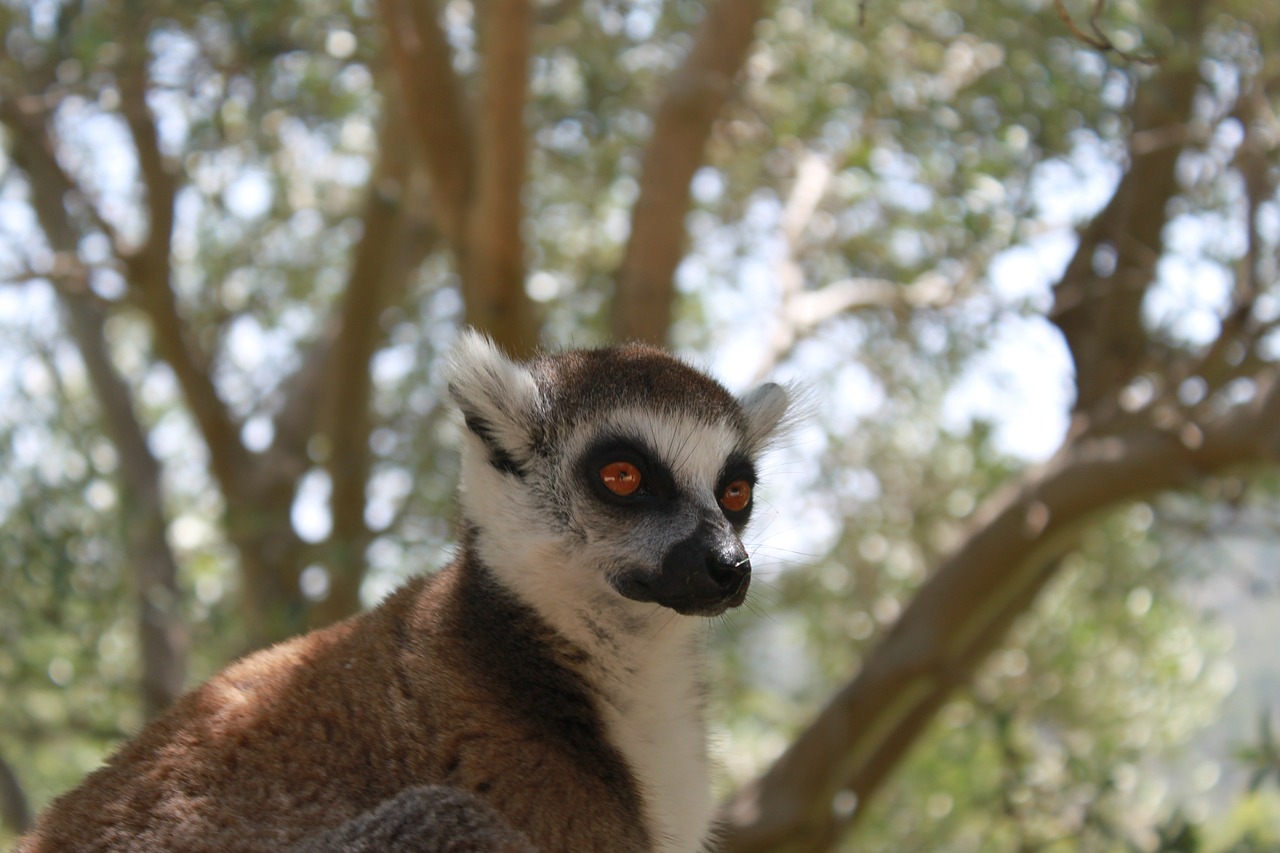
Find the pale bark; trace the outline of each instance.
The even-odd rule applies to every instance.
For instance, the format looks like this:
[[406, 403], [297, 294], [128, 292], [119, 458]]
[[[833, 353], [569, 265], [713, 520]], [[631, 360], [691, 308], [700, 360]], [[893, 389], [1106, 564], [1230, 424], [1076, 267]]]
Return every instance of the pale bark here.
[[528, 95], [532, 11], [529, 0], [487, 0], [477, 6], [485, 61], [478, 105], [476, 176], [473, 196], [468, 213], [463, 282], [467, 324], [487, 331], [504, 349], [516, 356], [527, 356], [537, 348], [538, 324], [525, 289], [525, 248], [522, 235], [523, 209], [521, 198], [524, 190], [528, 144], [524, 116]]
[[112, 362], [104, 331], [106, 314], [88, 298], [64, 295], [62, 301], [72, 339], [76, 341], [119, 459], [125, 544], [138, 603], [139, 639], [142, 664], [142, 696], [145, 715], [153, 717], [173, 703], [186, 688], [186, 661], [190, 644], [189, 633], [181, 614], [182, 592], [179, 585], [177, 562], [166, 538], [168, 520], [161, 488], [161, 466], [148, 447], [145, 432], [136, 416], [129, 387]]
[[211, 470], [225, 494], [234, 493], [237, 482], [248, 468], [248, 455], [239, 438], [241, 425], [222, 400], [214, 384], [209, 353], [204, 352], [189, 329], [171, 285], [171, 251], [176, 199], [179, 183], [175, 165], [167, 162], [160, 148], [155, 119], [145, 97], [148, 88], [146, 42], [148, 22], [144, 16], [129, 22], [126, 58], [119, 77], [121, 108], [135, 148], [148, 217], [146, 236], [138, 247], [115, 246], [125, 265], [130, 293], [150, 320], [154, 349], [173, 371], [193, 417], [208, 446]]
[[664, 345], [672, 322], [675, 297], [675, 273], [686, 249], [686, 219], [690, 204], [691, 180], [704, 162], [704, 152], [715, 121], [732, 93], [735, 79], [749, 54], [756, 26], [765, 11], [765, 0], [719, 0], [709, 5], [690, 53], [669, 82], [654, 118], [653, 131], [642, 158], [638, 197], [631, 218], [631, 231], [617, 279], [612, 311], [612, 334], [615, 341], [635, 340]]
[[538, 345], [539, 321], [524, 288], [525, 260], [522, 196], [526, 171], [528, 133], [525, 123], [533, 13], [528, 0], [490, 0], [475, 6], [483, 66], [474, 105], [466, 102], [463, 83], [451, 65], [452, 53], [438, 18], [438, 8], [428, 0], [380, 0], [381, 11], [410, 133], [431, 180], [434, 207], [460, 276], [467, 323], [488, 333], [503, 349], [520, 356], [531, 354]]
[[398, 99], [404, 106], [408, 131], [432, 180], [432, 198], [440, 230], [452, 246], [463, 245], [475, 170], [471, 118], [466, 107], [462, 83], [451, 64], [452, 52], [438, 19], [439, 11], [434, 0], [379, 0], [379, 8], [399, 88]]
[[326, 372], [322, 428], [329, 449], [325, 463], [331, 482], [331, 532], [323, 552], [331, 586], [327, 597], [313, 608], [310, 623], [317, 626], [348, 616], [359, 608], [359, 591], [366, 569], [365, 550], [372, 536], [365, 518], [371, 463], [370, 436], [374, 426], [372, 358], [386, 337], [380, 321], [386, 309], [403, 301], [414, 271], [439, 241], [426, 214], [426, 196], [414, 179], [401, 123], [389, 117], [382, 134], [379, 159], [365, 204], [363, 237], [356, 247], [346, 289], [330, 324], [335, 328], [324, 362], [332, 364]]
[[[415, 270], [437, 242], [433, 221], [427, 218], [425, 194], [415, 189], [405, 137], [394, 117], [383, 124], [379, 152], [365, 202], [362, 237], [356, 246], [343, 295], [295, 374], [283, 382], [284, 402], [276, 416], [274, 441], [266, 451], [252, 455], [252, 470], [228, 496], [228, 536], [237, 545], [246, 586], [246, 605], [255, 646], [348, 616], [359, 608], [359, 592], [366, 568], [365, 550], [371, 535], [365, 520], [366, 492], [371, 463], [369, 441], [373, 426], [371, 360], [386, 338], [382, 320], [385, 310], [403, 300]], [[331, 479], [329, 539], [317, 551], [302, 541], [292, 526], [291, 511], [300, 480], [312, 465], [308, 448], [315, 437], [323, 436], [323, 464]], [[299, 582], [310, 557], [327, 568], [329, 591], [318, 603], [305, 600]]]
[[1116, 393], [1154, 360], [1142, 322], [1141, 307], [1163, 251], [1163, 235], [1168, 203], [1178, 190], [1175, 166], [1184, 146], [1191, 102], [1200, 78], [1196, 67], [1186, 61], [1170, 61], [1153, 81], [1139, 87], [1134, 106], [1129, 166], [1105, 208], [1083, 229], [1076, 252], [1056, 289], [1050, 319], [1061, 329], [1075, 362], [1077, 398], [1074, 406], [1078, 428], [1097, 425], [1118, 414]]
[[762, 352], [753, 380], [761, 383], [805, 339], [819, 327], [834, 319], [868, 311], [886, 311], [902, 316], [921, 309], [940, 309], [957, 301], [979, 277], [983, 262], [990, 260], [989, 253], [981, 253], [965, 262], [958, 274], [947, 277], [936, 271], [927, 272], [914, 281], [904, 284], [880, 278], [844, 278], [815, 287], [806, 287], [802, 265], [804, 234], [828, 187], [833, 171], [828, 158], [809, 153], [798, 158], [794, 183], [783, 210], [780, 228], [785, 246], [777, 266], [779, 304], [774, 317], [774, 327]]

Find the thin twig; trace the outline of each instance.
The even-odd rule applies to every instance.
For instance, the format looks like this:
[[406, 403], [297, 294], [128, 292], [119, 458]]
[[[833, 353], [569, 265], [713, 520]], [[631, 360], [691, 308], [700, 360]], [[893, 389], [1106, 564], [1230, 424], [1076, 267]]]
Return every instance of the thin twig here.
[[1065, 0], [1054, 0], [1054, 7], [1058, 16], [1075, 38], [1103, 53], [1113, 53], [1125, 61], [1149, 65], [1155, 65], [1163, 61], [1163, 57], [1152, 55], [1139, 55], [1130, 53], [1117, 47], [1112, 39], [1102, 28], [1100, 18], [1106, 6], [1106, 0], [1096, 0], [1089, 22], [1093, 35], [1085, 32], [1074, 20], [1065, 6]]

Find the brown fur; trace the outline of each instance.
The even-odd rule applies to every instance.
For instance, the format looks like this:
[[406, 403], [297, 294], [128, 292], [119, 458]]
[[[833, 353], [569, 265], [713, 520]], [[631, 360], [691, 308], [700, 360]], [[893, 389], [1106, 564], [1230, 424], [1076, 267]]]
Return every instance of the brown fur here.
[[590, 691], [579, 672], [586, 656], [549, 630], [534, 613], [497, 585], [486, 568], [469, 558], [465, 545], [457, 561], [433, 579], [417, 579], [367, 614], [247, 657], [183, 698], [75, 790], [58, 799], [17, 847], [17, 853], [265, 851], [291, 848], [308, 853], [527, 851], [642, 851], [648, 848], [634, 782], [620, 756], [605, 741]]
[[497, 812], [473, 795], [451, 788], [432, 786], [409, 789], [376, 809], [292, 848], [289, 853], [414, 853], [423, 849], [423, 839], [432, 839], [432, 849], [441, 853], [537, 853], [525, 837], [509, 827]]

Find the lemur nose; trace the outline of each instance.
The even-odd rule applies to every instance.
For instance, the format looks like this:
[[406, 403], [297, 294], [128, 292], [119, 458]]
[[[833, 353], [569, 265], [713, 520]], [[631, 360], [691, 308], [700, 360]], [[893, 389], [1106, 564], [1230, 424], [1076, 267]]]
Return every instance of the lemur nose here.
[[741, 552], [725, 554], [712, 551], [707, 555], [707, 568], [708, 574], [714, 583], [723, 590], [730, 591], [741, 585], [742, 580], [750, 574], [751, 570], [750, 558]]

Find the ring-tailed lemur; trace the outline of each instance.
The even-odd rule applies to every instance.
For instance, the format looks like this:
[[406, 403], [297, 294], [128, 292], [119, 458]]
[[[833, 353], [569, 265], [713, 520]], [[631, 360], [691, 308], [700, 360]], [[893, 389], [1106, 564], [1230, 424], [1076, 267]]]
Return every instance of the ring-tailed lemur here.
[[789, 408], [787, 391], [769, 383], [738, 399], [710, 378], [656, 349], [640, 346], [567, 351], [516, 364], [477, 333], [464, 333], [449, 360], [448, 387], [465, 420], [460, 494], [461, 542], [453, 563], [433, 577], [417, 579], [364, 615], [248, 656], [179, 701], [76, 789], [56, 801], [18, 848], [18, 852], [295, 850], [299, 853], [530, 851], [686, 853], [704, 848], [712, 822], [699, 655], [705, 619], [743, 603], [751, 566], [739, 536], [751, 513], [756, 460]]

